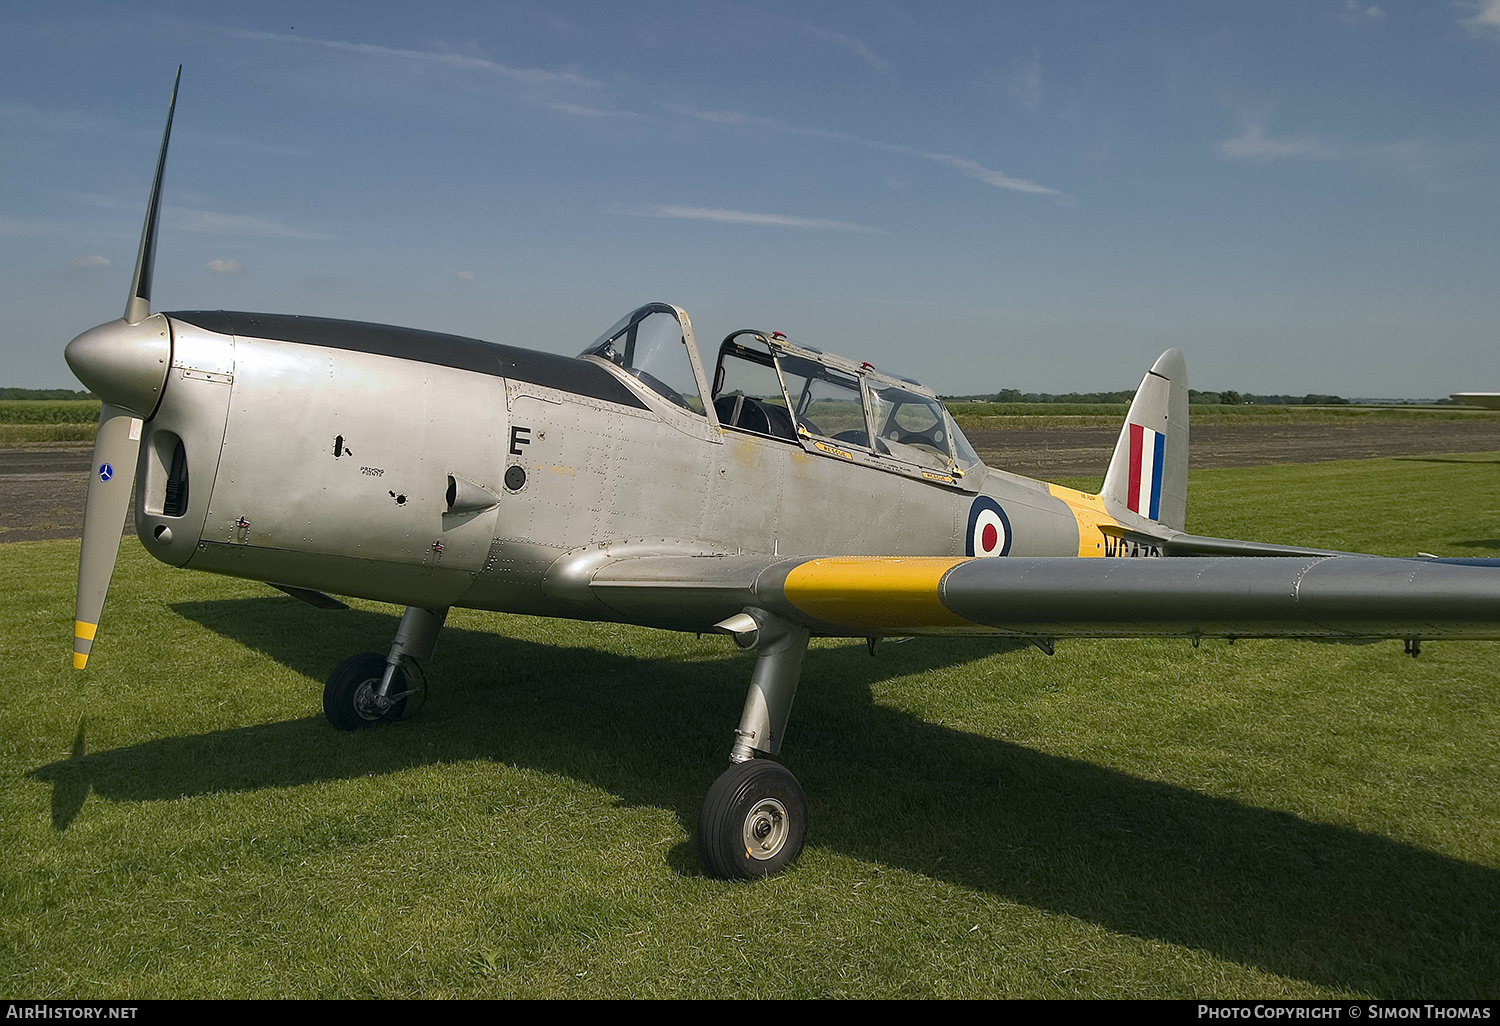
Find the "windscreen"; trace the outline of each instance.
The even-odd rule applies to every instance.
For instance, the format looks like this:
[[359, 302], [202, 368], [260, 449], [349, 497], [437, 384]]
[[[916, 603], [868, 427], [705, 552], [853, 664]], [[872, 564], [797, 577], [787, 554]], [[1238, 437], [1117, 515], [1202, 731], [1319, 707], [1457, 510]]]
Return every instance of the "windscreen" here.
[[598, 357], [618, 366], [660, 395], [679, 406], [697, 413], [705, 411], [677, 312], [666, 304], [652, 304], [641, 308], [621, 320], [580, 355]]

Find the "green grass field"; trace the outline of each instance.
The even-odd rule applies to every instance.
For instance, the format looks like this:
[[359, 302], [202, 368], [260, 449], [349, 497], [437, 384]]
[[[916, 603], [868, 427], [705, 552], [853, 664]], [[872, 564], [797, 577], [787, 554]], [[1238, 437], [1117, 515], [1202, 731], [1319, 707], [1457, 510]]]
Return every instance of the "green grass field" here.
[[0, 400], [0, 447], [31, 444], [92, 443], [96, 431], [100, 405], [98, 400]]
[[[349, 611], [318, 611], [256, 584], [165, 568], [127, 539], [89, 671], [67, 670], [76, 542], [0, 545], [7, 686], [0, 690], [0, 990], [11, 997], [801, 997], [1314, 997], [1494, 997], [1500, 994], [1500, 644], [1430, 642], [1411, 660], [1396, 641], [1358, 647], [1289, 642], [1071, 642], [1051, 656], [1013, 643], [919, 639], [867, 656], [863, 643], [814, 642], [783, 755], [809, 792], [810, 846], [787, 875], [755, 884], [726, 884], [701, 875], [692, 839], [699, 800], [723, 765], [752, 664], [725, 639], [455, 610], [429, 669], [434, 694], [412, 721], [345, 736], [322, 722], [320, 681], [348, 653], [387, 648], [400, 610], [361, 602]], [[1190, 530], [1377, 552], [1494, 555], [1500, 547], [1499, 454], [1194, 472]]]

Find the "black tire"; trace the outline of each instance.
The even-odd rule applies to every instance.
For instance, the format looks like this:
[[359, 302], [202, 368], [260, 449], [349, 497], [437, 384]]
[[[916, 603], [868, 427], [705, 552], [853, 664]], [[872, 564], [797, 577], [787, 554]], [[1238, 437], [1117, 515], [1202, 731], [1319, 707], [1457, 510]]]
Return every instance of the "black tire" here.
[[698, 844], [701, 862], [708, 875], [722, 879], [758, 879], [781, 872], [799, 856], [805, 840], [808, 818], [804, 794], [793, 774], [777, 762], [755, 759], [732, 766], [713, 783], [704, 800], [698, 823]]
[[[373, 694], [380, 684], [386, 665], [386, 657], [377, 653], [362, 653], [348, 658], [332, 671], [325, 685], [323, 701], [325, 717], [332, 726], [342, 731], [353, 731], [366, 728], [382, 720], [395, 721], [401, 719], [406, 707], [406, 699], [400, 699], [382, 713], [373, 703]], [[392, 681], [391, 691], [398, 694], [407, 690], [406, 675], [399, 669]]]

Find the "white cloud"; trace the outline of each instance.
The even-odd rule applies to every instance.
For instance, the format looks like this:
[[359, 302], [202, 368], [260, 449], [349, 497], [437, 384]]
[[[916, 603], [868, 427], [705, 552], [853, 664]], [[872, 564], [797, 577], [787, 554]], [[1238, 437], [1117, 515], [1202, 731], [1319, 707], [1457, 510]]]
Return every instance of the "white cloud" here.
[[1368, 147], [1350, 155], [1371, 158], [1384, 164], [1389, 168], [1431, 186], [1441, 186], [1440, 177], [1441, 170], [1439, 156], [1430, 146], [1419, 141], [1404, 141]]
[[239, 273], [243, 271], [243, 267], [239, 261], [231, 259], [215, 259], [208, 262], [205, 266], [208, 271], [219, 273]]
[[1476, 33], [1500, 33], [1500, 0], [1473, 0], [1474, 16], [1464, 21], [1464, 25]]
[[9, 123], [16, 129], [28, 131], [53, 132], [94, 132], [111, 127], [107, 121], [71, 111], [56, 111], [40, 109], [27, 104], [13, 101], [0, 101], [0, 119]]
[[82, 270], [106, 268], [110, 267], [112, 263], [110, 259], [101, 255], [81, 255], [71, 259], [68, 263], [69, 268]]
[[1261, 161], [1285, 157], [1300, 157], [1316, 159], [1325, 159], [1339, 155], [1334, 149], [1316, 140], [1306, 137], [1294, 139], [1273, 139], [1265, 136], [1263, 127], [1258, 123], [1251, 123], [1239, 137], [1222, 142], [1219, 146], [1220, 153], [1229, 157]]
[[1060, 196], [1065, 195], [1058, 190], [1029, 180], [1015, 178], [985, 167], [972, 160], [954, 155], [912, 150], [913, 155], [954, 168], [964, 175], [994, 187], [1027, 193]]
[[1040, 110], [1044, 90], [1039, 51], [1034, 48], [1030, 60], [1012, 72], [1009, 82], [1009, 92], [1019, 105], [1029, 112], [1035, 114]]
[[533, 68], [517, 68], [487, 59], [450, 52], [387, 47], [379, 45], [249, 30], [229, 30], [231, 34], [244, 39], [255, 41], [290, 43], [377, 57], [390, 57], [440, 64], [460, 69], [485, 71], [531, 85], [564, 85], [597, 86], [598, 82], [570, 73], [562, 73]]
[[1260, 122], [1253, 122], [1237, 137], [1221, 142], [1218, 147], [1222, 156], [1261, 163], [1282, 158], [1298, 158], [1308, 160], [1362, 160], [1384, 166], [1388, 170], [1409, 178], [1427, 187], [1442, 188], [1440, 155], [1428, 144], [1415, 140], [1356, 146], [1340, 145], [1309, 136], [1290, 138], [1268, 138]]
[[287, 147], [270, 145], [255, 141], [234, 137], [204, 137], [201, 141], [231, 151], [293, 156], [307, 156], [306, 151]]
[[1385, 11], [1378, 6], [1366, 5], [1356, 0], [1345, 0], [1344, 9], [1344, 15], [1346, 19], [1353, 20], [1361, 18], [1380, 19], [1385, 16]]
[[748, 120], [747, 116], [741, 113], [729, 111], [698, 111], [671, 105], [662, 105], [669, 109], [705, 121], [723, 124], [739, 124], [744, 123]]
[[840, 33], [823, 29], [809, 27], [805, 30], [813, 35], [826, 39], [850, 50], [869, 66], [884, 76], [891, 77], [891, 64], [879, 57], [860, 41]]
[[727, 223], [832, 230], [871, 234], [886, 234], [878, 229], [856, 223], [785, 215], [749, 212], [718, 208], [703, 208], [678, 205], [659, 205], [626, 212], [644, 216], [703, 220]]
[[563, 101], [544, 101], [540, 104], [545, 107], [578, 117], [619, 117], [632, 118], [638, 116], [634, 111], [611, 109], [604, 109]]
[[227, 214], [210, 211], [168, 206], [163, 208], [168, 225], [175, 230], [239, 236], [280, 237], [299, 239], [320, 239], [328, 236], [286, 225], [266, 217], [255, 215]]
[[[164, 224], [171, 229], [212, 234], [303, 239], [326, 239], [328, 235], [288, 225], [270, 217], [260, 215], [228, 214], [196, 208], [168, 205], [162, 207]], [[139, 215], [143, 208], [139, 200], [94, 193], [63, 192], [63, 196], [73, 201], [104, 209], [124, 211]], [[207, 197], [195, 194], [188, 197], [189, 201], [206, 202]]]
[[460, 280], [465, 281], [471, 281], [475, 280], [475, 275], [473, 271], [463, 270], [456, 273], [455, 277]]
[[773, 119], [722, 111], [702, 112], [683, 107], [663, 104], [667, 108], [693, 118], [723, 124], [750, 124], [786, 134], [817, 138], [854, 145], [869, 149], [912, 157], [949, 167], [968, 177], [1000, 189], [1050, 196], [1065, 200], [1069, 198], [1063, 191], [1026, 179], [1016, 178], [986, 167], [971, 159], [957, 155], [925, 150], [904, 144], [888, 143], [867, 139], [847, 133], [799, 126]]
[[115, 210], [124, 210], [140, 212], [144, 210], [144, 205], [139, 198], [133, 201], [97, 193], [82, 193], [63, 191], [60, 195], [73, 201], [104, 209]]
[[593, 104], [575, 102], [568, 96], [582, 90], [596, 90], [602, 85], [598, 81], [570, 72], [561, 72], [529, 67], [518, 67], [481, 57], [445, 50], [403, 48], [291, 34], [237, 29], [229, 31], [232, 36], [250, 41], [310, 47], [380, 59], [389, 59], [435, 65], [466, 72], [476, 72], [511, 81], [524, 87], [526, 101], [569, 115], [581, 117], [635, 117], [632, 112], [605, 109]]
[[58, 230], [59, 226], [54, 222], [38, 220], [27, 220], [13, 219], [0, 217], [0, 236], [37, 237], [54, 235]]

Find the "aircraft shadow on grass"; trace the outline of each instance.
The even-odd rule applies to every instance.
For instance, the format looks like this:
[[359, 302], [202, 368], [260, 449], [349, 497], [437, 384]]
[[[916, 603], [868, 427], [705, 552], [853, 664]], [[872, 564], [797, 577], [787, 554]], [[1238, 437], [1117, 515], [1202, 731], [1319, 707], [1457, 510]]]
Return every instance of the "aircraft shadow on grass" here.
[[[1247, 805], [935, 724], [875, 703], [871, 689], [890, 676], [963, 663], [1016, 646], [1015, 642], [948, 640], [883, 649], [874, 661], [858, 646], [809, 649], [786, 754], [808, 787], [817, 845], [1097, 924], [1114, 932], [1165, 941], [1318, 985], [1385, 996], [1399, 990], [1444, 996], [1491, 995], [1500, 976], [1500, 873], [1386, 838]], [[723, 761], [752, 661], [733, 654], [711, 661], [641, 659], [593, 649], [569, 649], [449, 627], [430, 668], [434, 694], [420, 715], [401, 726], [339, 735], [319, 715], [87, 753], [81, 730], [70, 758], [31, 771], [53, 785], [53, 823], [66, 830], [91, 790], [113, 801], [141, 801], [359, 777], [442, 761], [485, 759], [572, 777], [603, 789], [627, 804], [670, 809], [691, 834], [699, 808], [704, 767]], [[332, 667], [305, 639], [325, 616], [342, 652], [385, 647], [396, 618], [366, 611], [317, 612], [282, 598], [174, 604], [174, 611], [317, 680]], [[697, 872], [695, 859], [684, 844], [665, 856], [678, 872]]]

